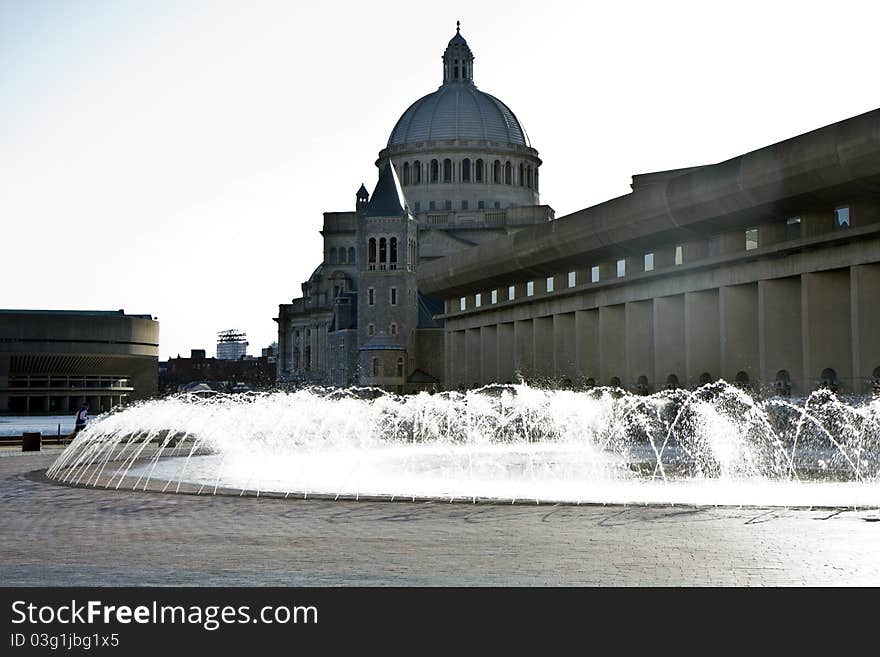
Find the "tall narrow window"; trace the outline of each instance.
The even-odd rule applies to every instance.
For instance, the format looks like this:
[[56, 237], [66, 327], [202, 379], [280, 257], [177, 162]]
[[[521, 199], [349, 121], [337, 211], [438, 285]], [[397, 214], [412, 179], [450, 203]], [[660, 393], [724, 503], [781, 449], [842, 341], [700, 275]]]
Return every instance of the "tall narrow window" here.
[[462, 297], [461, 296], [459, 305], [460, 307], [460, 311], [462, 311], [466, 310], [466, 297]]
[[720, 235], [714, 235], [709, 237], [707, 244], [708, 256], [711, 257], [718, 256], [720, 253]]
[[462, 181], [470, 182], [471, 178], [471, 162], [469, 158], [465, 158], [462, 162]]
[[390, 240], [390, 257], [391, 269], [396, 269], [396, 264], [398, 259], [397, 238], [393, 236]]
[[368, 305], [372, 306], [373, 305], [375, 304], [375, 289], [371, 287], [371, 288], [368, 289]]
[[461, 208], [462, 210], [466, 210], [470, 207], [469, 206], [468, 200], [462, 200], [461, 203]]
[[393, 305], [391, 306], [397, 305], [397, 288], [395, 287], [391, 287], [390, 290], [390, 305]]
[[520, 162], [519, 167], [518, 178], [518, 182], [519, 186], [524, 186], [525, 179], [524, 170], [524, 164]]
[[412, 178], [413, 184], [421, 184], [421, 164], [418, 160], [413, 163]]
[[443, 181], [447, 183], [452, 182], [453, 175], [452, 170], [452, 163], [451, 159], [444, 159], [443, 168]]
[[430, 161], [430, 177], [429, 179], [431, 183], [435, 183], [439, 181], [439, 164], [438, 160], [434, 159]]
[[591, 269], [591, 282], [595, 283], [600, 281], [600, 270], [599, 266], [593, 266]]
[[356, 262], [356, 252], [355, 247], [349, 247], [348, 252], [348, 263], [351, 264], [355, 264]]
[[397, 376], [399, 377], [403, 377], [404, 375], [404, 359], [402, 356], [397, 358]]
[[512, 184], [512, 164], [508, 161], [505, 165], [505, 184], [509, 185]]
[[568, 272], [567, 279], [568, 287], [571, 288], [576, 286], [576, 272], [574, 271], [570, 271], [572, 272]]
[[404, 163], [403, 170], [403, 185], [410, 185], [410, 164], [408, 163]]
[[626, 276], [626, 263], [625, 259], [619, 259], [616, 263], [616, 270], [618, 278]]
[[547, 277], [546, 282], [546, 289], [547, 293], [552, 293], [554, 290], [554, 278], [552, 277]]
[[530, 188], [534, 187], [533, 186], [532, 171], [532, 168], [530, 164], [527, 168], [527, 186]]
[[526, 285], [526, 297], [530, 297], [534, 295], [534, 281], [528, 281]]
[[650, 271], [654, 270], [654, 252], [644, 254], [644, 271]]
[[475, 182], [483, 182], [484, 174], [483, 170], [484, 164], [482, 159], [477, 159], [475, 165]]
[[374, 357], [372, 360], [372, 376], [377, 378], [380, 374], [380, 370], [379, 359]]
[[683, 265], [683, 245], [676, 245], [675, 250], [675, 255], [674, 259], [675, 265]]
[[482, 301], [482, 294], [478, 292], [475, 296], [475, 307], [477, 308], [481, 307]]
[[758, 248], [759, 244], [758, 239], [758, 228], [754, 227], [746, 230], [745, 233], [745, 250], [752, 250]]
[[368, 244], [368, 261], [370, 270], [374, 270], [376, 261], [376, 242], [375, 238], [370, 238]]
[[793, 240], [800, 239], [801, 235], [801, 218], [798, 216], [797, 216], [786, 219], [786, 236], [787, 240]]
[[368, 327], [368, 335], [371, 336], [375, 335], [375, 325], [371, 323], [369, 323], [367, 329]]
[[332, 264], [337, 264], [338, 261], [337, 250], [336, 248], [332, 248], [330, 249], [329, 258], [329, 263]]
[[491, 303], [495, 305], [498, 301], [498, 290], [496, 289], [491, 291]]
[[495, 160], [493, 166], [493, 171], [492, 182], [496, 184], [501, 184], [501, 164], [499, 160]]
[[397, 324], [392, 322], [389, 326], [389, 334], [392, 336], [397, 336], [398, 332], [398, 329]]
[[850, 227], [850, 207], [847, 206], [836, 207], [834, 213], [834, 222], [833, 227], [835, 230], [840, 229], [845, 229]]
[[515, 298], [515, 287], [516, 286], [512, 285], [508, 287], [508, 300], [514, 300]]
[[380, 270], [385, 270], [387, 261], [387, 239], [383, 237], [379, 239], [379, 256]]
[[347, 250], [343, 247], [339, 249], [339, 263], [342, 264], [346, 264], [347, 260]]

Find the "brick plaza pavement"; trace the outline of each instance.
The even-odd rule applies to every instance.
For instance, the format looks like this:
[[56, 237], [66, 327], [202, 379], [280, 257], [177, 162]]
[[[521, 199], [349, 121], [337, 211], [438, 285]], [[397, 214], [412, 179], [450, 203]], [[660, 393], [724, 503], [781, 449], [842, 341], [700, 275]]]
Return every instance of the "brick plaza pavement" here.
[[466, 504], [308, 500], [182, 495], [68, 487], [46, 481], [40, 474], [58, 455], [57, 449], [35, 454], [6, 450], [0, 456], [0, 581], [7, 585], [346, 585], [880, 585], [880, 510], [789, 510], [785, 509]]

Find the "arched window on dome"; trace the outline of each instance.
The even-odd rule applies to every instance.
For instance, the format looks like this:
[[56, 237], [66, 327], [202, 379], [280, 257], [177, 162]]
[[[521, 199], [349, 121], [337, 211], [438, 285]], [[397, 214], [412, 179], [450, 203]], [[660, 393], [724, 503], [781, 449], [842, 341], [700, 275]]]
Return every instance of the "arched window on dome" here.
[[452, 182], [452, 163], [451, 159], [446, 158], [448, 159], [444, 159], [443, 168], [443, 182], [447, 183]]
[[469, 158], [465, 158], [462, 162], [462, 170], [461, 177], [462, 181], [470, 182], [471, 178], [471, 162]]
[[356, 262], [356, 252], [354, 247], [349, 247], [348, 252], [348, 263], [351, 264], [355, 264]]
[[458, 60], [454, 60], [454, 78], [457, 79], [459, 78], [459, 69]]
[[421, 164], [418, 160], [413, 163], [412, 176], [413, 184], [420, 184], [422, 175], [421, 172]]
[[523, 163], [519, 163], [519, 177], [518, 182], [519, 186], [524, 186], [525, 184], [525, 168]]
[[531, 166], [530, 164], [527, 168], [527, 186], [530, 188], [534, 187], [533, 186], [533, 176], [532, 178], [533, 171]]
[[403, 164], [403, 185], [410, 185], [411, 180], [410, 177], [410, 165], [408, 162]]
[[505, 184], [512, 185], [512, 164], [508, 161], [505, 165]]
[[376, 238], [370, 238], [368, 244], [368, 270], [376, 270], [376, 257], [377, 253], [376, 246]]
[[499, 160], [495, 160], [493, 167], [493, 173], [492, 182], [496, 184], [501, 184], [501, 164]]
[[430, 177], [429, 179], [431, 183], [437, 183], [439, 180], [439, 164], [438, 160], [434, 159], [430, 161]]
[[476, 182], [483, 182], [484, 177], [483, 174], [483, 170], [484, 164], [482, 159], [477, 159], [475, 164], [475, 168], [474, 177]]

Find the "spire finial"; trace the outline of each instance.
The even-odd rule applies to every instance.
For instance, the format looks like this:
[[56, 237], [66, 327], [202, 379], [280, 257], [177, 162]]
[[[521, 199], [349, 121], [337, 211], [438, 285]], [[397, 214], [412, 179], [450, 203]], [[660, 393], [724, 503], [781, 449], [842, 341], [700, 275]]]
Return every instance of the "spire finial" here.
[[458, 34], [460, 31], [460, 22], [458, 19], [456, 22], [456, 30]]

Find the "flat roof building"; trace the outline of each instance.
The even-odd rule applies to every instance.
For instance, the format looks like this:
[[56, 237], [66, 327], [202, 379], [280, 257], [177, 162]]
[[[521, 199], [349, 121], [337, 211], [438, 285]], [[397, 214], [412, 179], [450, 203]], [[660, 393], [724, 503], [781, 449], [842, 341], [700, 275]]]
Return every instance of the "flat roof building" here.
[[119, 404], [157, 395], [158, 373], [159, 322], [149, 315], [130, 315], [123, 311], [57, 310], [0, 310], [0, 414], [68, 413], [86, 403], [92, 413], [106, 411]]

